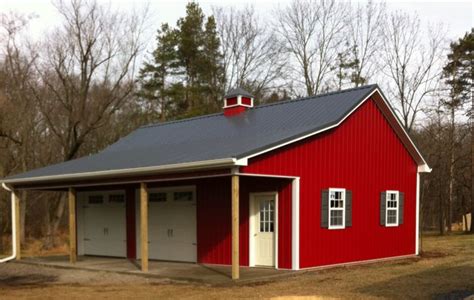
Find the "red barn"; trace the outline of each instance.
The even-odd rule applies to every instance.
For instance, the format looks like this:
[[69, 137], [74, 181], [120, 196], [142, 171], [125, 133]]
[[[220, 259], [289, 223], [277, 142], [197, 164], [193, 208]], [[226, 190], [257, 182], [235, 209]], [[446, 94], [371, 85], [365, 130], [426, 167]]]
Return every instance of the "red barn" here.
[[97, 154], [35, 170], [3, 179], [4, 187], [11, 191], [15, 200], [20, 189], [69, 191], [71, 227], [71, 260], [75, 261], [76, 255], [94, 255], [123, 257], [142, 260], [142, 269], [146, 272], [149, 259], [232, 265], [233, 277], [238, 279], [240, 266], [257, 267], [261, 266], [293, 270], [414, 255], [418, 255], [419, 172], [430, 172], [429, 167], [400, 123], [376, 84], [342, 91], [254, 107], [252, 95], [241, 89], [234, 90], [225, 96], [224, 112], [188, 119], [144, 126]]

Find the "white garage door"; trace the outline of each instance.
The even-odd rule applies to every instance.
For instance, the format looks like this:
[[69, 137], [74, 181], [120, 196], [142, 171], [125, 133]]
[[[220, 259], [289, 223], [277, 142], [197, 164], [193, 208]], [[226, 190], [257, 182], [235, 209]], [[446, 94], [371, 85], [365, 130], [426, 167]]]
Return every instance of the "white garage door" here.
[[83, 215], [82, 219], [83, 239], [82, 252], [86, 255], [126, 257], [126, 229], [125, 206], [125, 196], [123, 192], [105, 192], [103, 193], [86, 194], [83, 198], [83, 202], [82, 211]]
[[[193, 262], [197, 262], [196, 229], [196, 199], [194, 187], [180, 187], [178, 188], [154, 189], [149, 189], [149, 258], [153, 259], [174, 261]], [[137, 219], [139, 219], [139, 207], [137, 210]], [[141, 236], [137, 233], [137, 237]], [[137, 253], [140, 253], [139, 248]]]

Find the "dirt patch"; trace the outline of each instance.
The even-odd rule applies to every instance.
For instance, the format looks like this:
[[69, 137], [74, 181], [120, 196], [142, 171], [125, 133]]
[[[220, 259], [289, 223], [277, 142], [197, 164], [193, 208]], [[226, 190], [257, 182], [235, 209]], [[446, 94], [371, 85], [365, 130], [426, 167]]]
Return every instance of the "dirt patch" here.
[[453, 255], [445, 252], [429, 251], [424, 251], [421, 253], [421, 257], [425, 259], [443, 258], [444, 257], [450, 256]]
[[52, 283], [57, 281], [57, 276], [48, 275], [34, 274], [29, 275], [15, 276], [6, 276], [0, 277], [0, 286], [6, 286], [10, 287], [26, 285], [24, 286], [42, 286], [47, 284]]
[[449, 300], [468, 299], [474, 299], [474, 293], [473, 291], [461, 290], [456, 290], [458, 291], [453, 291], [446, 293], [435, 295], [436, 296], [432, 299], [439, 300]]
[[11, 263], [0, 265], [0, 294], [2, 299], [36, 298], [41, 299], [76, 299], [93, 298], [122, 299], [126, 298], [141, 299], [231, 299], [236, 298], [295, 299], [323, 299], [334, 298], [357, 299], [405, 299], [409, 298], [420, 299], [458, 299], [474, 291], [474, 236], [457, 235], [442, 237], [430, 237], [423, 240], [424, 256], [420, 259], [408, 259], [370, 264], [299, 273], [289, 277], [276, 278], [266, 282], [247, 284], [232, 284], [217, 287], [203, 284], [178, 283], [122, 274], [47, 268], [36, 266]]

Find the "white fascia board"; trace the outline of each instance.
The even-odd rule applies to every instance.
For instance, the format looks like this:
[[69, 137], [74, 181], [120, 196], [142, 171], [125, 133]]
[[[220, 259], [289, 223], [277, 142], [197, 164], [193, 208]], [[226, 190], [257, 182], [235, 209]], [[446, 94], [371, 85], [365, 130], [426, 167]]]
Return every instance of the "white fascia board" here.
[[426, 170], [421, 172], [431, 172], [432, 169], [430, 168], [413, 141], [409, 135], [406, 131], [404, 127], [401, 123], [399, 119], [396, 115], [389, 103], [387, 99], [386, 99], [381, 91], [377, 88], [373, 91], [375, 92], [376, 90], [389, 109], [400, 127], [410, 142], [413, 147], [416, 151], [418, 155], [421, 159], [423, 163], [419, 164], [419, 168], [422, 167]]
[[431, 168], [426, 164], [422, 164], [424, 165], [419, 165], [418, 168], [418, 172], [421, 173], [431, 173], [432, 169], [433, 168]]
[[185, 163], [173, 164], [158, 166], [135, 168], [119, 169], [115, 170], [88, 172], [64, 174], [60, 175], [43, 176], [5, 180], [0, 181], [0, 182], [10, 184], [32, 183], [44, 181], [66, 180], [75, 179], [95, 179], [109, 176], [122, 175], [146, 175], [169, 171], [181, 171], [202, 169], [204, 168], [227, 167], [235, 166], [237, 161], [235, 158], [227, 158], [223, 159], [220, 159]]
[[401, 124], [398, 118], [395, 114], [391, 107], [378, 88], [377, 87], [374, 91], [367, 96], [355, 107], [347, 114], [337, 123], [316, 131], [312, 132], [308, 134], [283, 143], [266, 149], [256, 153], [238, 159], [238, 161], [244, 161], [246, 166], [248, 163], [248, 159], [255, 157], [274, 150], [281, 147], [294, 143], [307, 138], [321, 133], [329, 130], [333, 128], [337, 127], [349, 117], [355, 111], [370, 98], [372, 97], [375, 92], [377, 92], [385, 103], [396, 120], [398, 124], [414, 148], [417, 154], [421, 159], [423, 163], [419, 164], [419, 168], [423, 167], [424, 172], [431, 172], [431, 170], [416, 146], [404, 128]]

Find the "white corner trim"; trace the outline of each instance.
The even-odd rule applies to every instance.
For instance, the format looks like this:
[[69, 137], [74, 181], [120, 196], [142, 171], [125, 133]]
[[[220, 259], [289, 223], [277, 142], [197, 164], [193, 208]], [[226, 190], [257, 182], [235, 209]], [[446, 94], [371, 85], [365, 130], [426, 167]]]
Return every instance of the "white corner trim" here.
[[300, 178], [294, 178], [292, 182], [292, 270], [300, 270], [300, 261], [299, 257], [300, 251]]
[[419, 255], [419, 242], [420, 238], [419, 233], [419, 229], [420, 223], [419, 225], [420, 213], [420, 173], [418, 172], [416, 176], [416, 210], [415, 237], [415, 255]]

